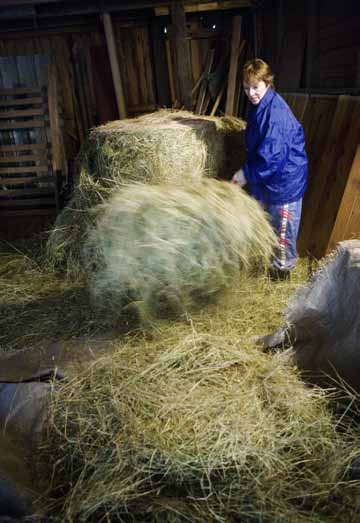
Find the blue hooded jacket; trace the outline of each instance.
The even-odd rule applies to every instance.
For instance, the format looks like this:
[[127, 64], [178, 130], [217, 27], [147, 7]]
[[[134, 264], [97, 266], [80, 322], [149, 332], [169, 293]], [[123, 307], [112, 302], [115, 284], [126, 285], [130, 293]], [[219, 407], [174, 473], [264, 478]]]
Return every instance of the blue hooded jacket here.
[[258, 105], [253, 105], [249, 112], [245, 138], [247, 149], [247, 159], [244, 166], [244, 171], [251, 195], [258, 200], [268, 205], [290, 203], [301, 199], [306, 189], [307, 171], [307, 159], [303, 129], [282, 97], [273, 90], [269, 88]]

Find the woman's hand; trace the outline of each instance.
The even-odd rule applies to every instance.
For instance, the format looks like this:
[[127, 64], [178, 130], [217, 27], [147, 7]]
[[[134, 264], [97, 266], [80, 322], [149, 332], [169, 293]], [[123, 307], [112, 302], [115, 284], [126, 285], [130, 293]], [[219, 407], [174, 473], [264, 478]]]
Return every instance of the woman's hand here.
[[236, 171], [231, 180], [233, 184], [234, 183], [237, 184], [241, 187], [243, 187], [246, 185], [247, 181], [244, 174], [244, 170], [242, 169], [238, 169], [240, 170]]

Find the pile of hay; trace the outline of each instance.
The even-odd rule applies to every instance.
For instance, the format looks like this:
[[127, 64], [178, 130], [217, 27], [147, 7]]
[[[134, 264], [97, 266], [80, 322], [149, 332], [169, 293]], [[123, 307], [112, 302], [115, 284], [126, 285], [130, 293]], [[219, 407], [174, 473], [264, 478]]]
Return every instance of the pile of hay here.
[[157, 342], [125, 343], [112, 355], [96, 362], [92, 368], [76, 379], [64, 384], [54, 392], [48, 437], [42, 449], [42, 461], [54, 466], [44, 477], [52, 477], [50, 492], [53, 497], [52, 511], [61, 513], [66, 521], [105, 521], [173, 523], [198, 522], [249, 523], [351, 521], [352, 510], [359, 510], [346, 497], [346, 488], [341, 482], [351, 450], [345, 434], [339, 435], [328, 407], [327, 393], [319, 389], [306, 387], [293, 367], [288, 364], [286, 354], [271, 356], [229, 338], [193, 334], [179, 342], [170, 337]]
[[79, 161], [79, 175], [73, 197], [67, 206], [59, 216], [51, 233], [48, 244], [48, 260], [52, 265], [61, 266], [71, 273], [82, 272], [79, 253], [88, 225], [94, 223], [94, 216], [88, 212], [94, 205], [107, 199], [112, 192], [124, 184], [134, 183], [190, 185], [203, 177], [222, 177], [229, 178], [242, 164], [244, 153], [243, 139], [244, 121], [234, 118], [201, 116], [183, 111], [162, 110], [139, 118], [112, 122], [92, 130], [88, 140], [83, 146]]
[[84, 249], [84, 263], [87, 269], [95, 304], [105, 309], [116, 319], [130, 303], [143, 320], [170, 314], [177, 316], [199, 304], [203, 305], [232, 283], [241, 269], [252, 267], [256, 263], [266, 264], [277, 240], [260, 205], [243, 191], [231, 183], [209, 180], [187, 189], [170, 185], [155, 186], [133, 185], [122, 189], [103, 205], [97, 225], [90, 234]]

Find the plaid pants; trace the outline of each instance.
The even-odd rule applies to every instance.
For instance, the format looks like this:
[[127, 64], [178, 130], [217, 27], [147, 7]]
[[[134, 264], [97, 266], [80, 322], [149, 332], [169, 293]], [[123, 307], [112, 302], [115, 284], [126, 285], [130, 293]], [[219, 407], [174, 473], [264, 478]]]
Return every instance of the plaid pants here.
[[294, 268], [297, 258], [297, 253], [296, 244], [300, 225], [302, 205], [302, 199], [288, 204], [276, 205], [266, 205], [265, 209], [270, 216], [270, 222], [278, 238], [279, 246], [275, 251], [272, 264], [276, 269], [285, 270], [290, 270]]

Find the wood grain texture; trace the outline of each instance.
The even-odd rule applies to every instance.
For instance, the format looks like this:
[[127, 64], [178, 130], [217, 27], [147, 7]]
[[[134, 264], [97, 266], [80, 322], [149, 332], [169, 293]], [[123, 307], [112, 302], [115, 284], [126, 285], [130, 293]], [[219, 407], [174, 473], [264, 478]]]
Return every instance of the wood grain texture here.
[[338, 242], [347, 239], [356, 238], [360, 238], [360, 145], [358, 145], [356, 152], [349, 175], [346, 187], [337, 215], [334, 227], [327, 246], [327, 252], [333, 250]]

